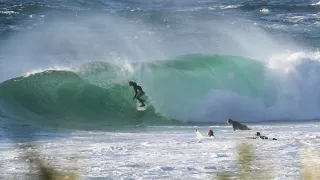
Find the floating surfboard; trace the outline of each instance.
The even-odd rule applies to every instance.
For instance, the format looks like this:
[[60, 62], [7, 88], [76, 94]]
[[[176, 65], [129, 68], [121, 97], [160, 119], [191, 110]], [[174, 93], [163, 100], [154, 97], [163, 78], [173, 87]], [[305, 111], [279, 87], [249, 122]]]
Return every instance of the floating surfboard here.
[[139, 111], [145, 111], [147, 109], [147, 105], [146, 105], [142, 107], [141, 106], [140, 108], [141, 104], [137, 99], [136, 105], [136, 109]]
[[199, 138], [204, 138], [204, 137], [197, 129], [196, 131], [196, 137]]

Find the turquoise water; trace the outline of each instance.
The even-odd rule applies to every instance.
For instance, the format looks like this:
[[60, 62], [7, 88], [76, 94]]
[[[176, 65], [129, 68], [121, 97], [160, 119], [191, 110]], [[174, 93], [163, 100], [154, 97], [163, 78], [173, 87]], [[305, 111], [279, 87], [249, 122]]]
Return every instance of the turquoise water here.
[[[82, 65], [79, 69], [72, 71], [50, 70], [8, 80], [0, 84], [0, 96], [6, 109], [13, 114], [23, 119], [54, 126], [69, 128], [97, 127], [97, 128], [113, 126], [132, 126], [141, 124], [148, 125], [174, 124], [176, 121], [185, 122], [187, 117], [192, 113], [199, 103], [206, 100], [211, 90], [217, 90], [230, 91], [252, 99], [260, 98], [266, 107], [273, 105], [275, 96], [271, 85], [266, 84], [265, 77], [265, 68], [263, 64], [251, 59], [240, 57], [202, 54], [180, 56], [172, 60], [135, 63], [128, 66], [103, 62], [94, 62]], [[146, 94], [148, 102], [148, 109], [143, 112], [136, 111], [135, 106], [136, 101], [132, 101], [133, 89], [127, 84], [129, 80], [133, 80], [142, 86]]]

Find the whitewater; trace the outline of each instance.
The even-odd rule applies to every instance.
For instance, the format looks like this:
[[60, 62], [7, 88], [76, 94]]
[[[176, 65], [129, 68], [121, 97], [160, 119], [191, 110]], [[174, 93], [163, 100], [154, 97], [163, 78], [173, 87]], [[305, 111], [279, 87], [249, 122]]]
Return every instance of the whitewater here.
[[[54, 1], [4, 1], [0, 5], [0, 179], [31, 179], [36, 170], [31, 168], [29, 176], [29, 168], [21, 155], [25, 150], [17, 149], [17, 145], [36, 143], [41, 155], [59, 169], [68, 166], [76, 167], [82, 179], [216, 179], [221, 172], [231, 172], [237, 169], [237, 147], [245, 142], [252, 145], [257, 163], [252, 166], [256, 170], [263, 169], [259, 164], [271, 164], [267, 172], [272, 174], [272, 179], [301, 179], [302, 152], [313, 152], [318, 159], [320, 104], [319, 84], [320, 60], [319, 42], [320, 7], [317, 1], [308, 2], [284, 1], [257, 2], [228, 0], [224, 2], [214, 1], [131, 1], [121, 2], [100, 0], [93, 2], [71, 1], [60, 2]], [[127, 85], [129, 81], [135, 81], [144, 89], [148, 107], [144, 112], [137, 111], [133, 88]], [[254, 130], [246, 132], [234, 132], [226, 122], [229, 118], [245, 123]], [[259, 131], [269, 137], [276, 137], [280, 141], [244, 140]], [[205, 135], [211, 128], [215, 133], [216, 139], [197, 139], [195, 135], [196, 128]], [[275, 161], [269, 162], [266, 154], [271, 154]]]

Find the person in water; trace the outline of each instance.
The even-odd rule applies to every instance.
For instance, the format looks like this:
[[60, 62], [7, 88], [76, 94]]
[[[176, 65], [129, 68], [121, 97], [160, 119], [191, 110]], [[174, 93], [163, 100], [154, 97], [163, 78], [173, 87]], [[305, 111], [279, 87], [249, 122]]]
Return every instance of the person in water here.
[[240, 123], [236, 121], [229, 119], [227, 121], [228, 124], [232, 124], [233, 128], [234, 131], [239, 130], [251, 130], [251, 129], [247, 127], [247, 126]]
[[259, 138], [264, 140], [268, 139], [273, 140], [278, 140], [275, 138], [269, 138], [260, 134], [260, 132], [258, 132], [254, 135], [256, 135], [256, 137], [248, 138], [251, 139], [255, 139]]
[[211, 137], [211, 136], [214, 137], [214, 134], [212, 130], [210, 129], [208, 132], [208, 136]]
[[129, 81], [129, 86], [133, 86], [133, 88], [135, 92], [135, 97], [134, 95], [133, 100], [136, 98], [141, 104], [140, 108], [141, 107], [144, 107], [145, 105], [143, 98], [142, 100], [141, 97], [142, 96], [145, 94], [141, 87], [142, 86], [137, 85], [137, 83], [132, 81]]

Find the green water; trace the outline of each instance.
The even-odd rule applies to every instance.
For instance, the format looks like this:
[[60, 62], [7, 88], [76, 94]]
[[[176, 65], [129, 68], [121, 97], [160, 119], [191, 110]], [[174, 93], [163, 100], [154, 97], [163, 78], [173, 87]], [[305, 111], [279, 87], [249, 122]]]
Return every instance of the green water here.
[[[274, 103], [272, 84], [266, 80], [264, 65], [255, 60], [242, 57], [200, 54], [180, 56], [166, 61], [141, 62], [129, 65], [121, 64], [112, 64], [104, 62], [93, 62], [84, 64], [76, 71], [56, 71], [50, 70], [24, 77], [10, 79], [0, 84], [0, 97], [6, 109], [23, 119], [48, 125], [71, 128], [95, 128], [134, 126], [139, 124], [160, 125], [178, 123], [172, 120], [189, 121], [188, 117], [195, 107], [207, 98], [210, 91], [215, 90], [230, 91], [254, 99], [259, 97], [268, 107]], [[149, 106], [145, 112], [139, 112], [135, 110], [136, 101], [131, 100], [134, 94], [132, 88], [126, 84], [130, 80], [134, 80], [143, 87], [147, 97]]]

